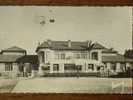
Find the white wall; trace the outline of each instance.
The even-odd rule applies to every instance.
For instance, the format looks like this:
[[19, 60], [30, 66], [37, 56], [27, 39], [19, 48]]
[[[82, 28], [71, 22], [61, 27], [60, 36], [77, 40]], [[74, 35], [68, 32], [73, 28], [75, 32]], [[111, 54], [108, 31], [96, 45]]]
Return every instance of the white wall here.
[[13, 66], [13, 70], [11, 71], [5, 71], [5, 63], [0, 63], [0, 73], [4, 74], [4, 73], [8, 75], [10, 76], [8, 77], [15, 77], [19, 71], [18, 68], [18, 64], [17, 63], [13, 63], [12, 66]]
[[5, 70], [5, 63], [0, 63], [0, 73], [3, 73]]
[[[52, 65], [55, 64], [59, 64], [59, 67], [64, 67], [64, 66], [62, 65], [67, 64], [73, 63], [77, 65], [82, 65], [82, 69], [83, 67], [82, 71], [85, 72], [89, 72], [91, 71], [89, 70], [88, 69], [88, 64], [94, 64], [94, 71], [92, 71], [90, 72], [95, 72], [96, 71], [96, 67], [102, 63], [101, 60], [102, 56], [101, 52], [103, 51], [101, 50], [92, 50], [91, 52], [87, 51], [85, 51], [87, 54], [87, 59], [80, 59], [74, 58], [74, 54], [76, 53], [80, 53], [83, 51], [68, 51], [62, 50], [64, 51], [59, 51], [47, 49], [39, 49], [38, 53], [39, 55], [39, 52], [44, 52], [45, 55], [44, 55], [45, 63], [44, 63], [42, 63], [41, 61], [40, 66], [44, 66], [44, 64], [47, 63], [50, 63], [51, 67], [50, 65], [51, 68], [50, 69], [52, 70]], [[63, 53], [65, 53], [65, 56], [72, 58], [70, 59], [55, 59], [55, 54], [56, 52]], [[94, 60], [90, 58], [92, 56], [90, 56], [92, 52], [98, 52], [98, 60]], [[59, 73], [60, 72], [61, 72], [65, 71], [61, 68], [60, 69]], [[53, 73], [53, 71], [51, 71], [49, 72]], [[86, 69], [85, 67], [86, 64]], [[39, 58], [41, 58], [40, 56]]]

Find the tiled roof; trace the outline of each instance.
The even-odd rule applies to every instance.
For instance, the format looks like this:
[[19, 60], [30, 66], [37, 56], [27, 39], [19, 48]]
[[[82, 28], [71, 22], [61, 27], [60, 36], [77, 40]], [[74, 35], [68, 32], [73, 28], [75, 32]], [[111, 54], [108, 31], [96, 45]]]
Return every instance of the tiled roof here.
[[[71, 47], [68, 47], [68, 41], [50, 41], [51, 43], [49, 46], [48, 42], [44, 41], [46, 42], [44, 42], [40, 45], [38, 46], [36, 51], [38, 51], [38, 49], [43, 48], [48, 48], [56, 50], [87, 50], [88, 48], [87, 42], [81, 42], [71, 41]], [[98, 43], [95, 43], [92, 49], [105, 49], [105, 47]]]
[[16, 46], [11, 47], [6, 49], [3, 49], [2, 52], [5, 51], [19, 51], [26, 52], [26, 50]]
[[0, 63], [9, 62], [17, 62], [15, 61], [22, 56], [19, 55], [4, 55], [0, 54]]
[[103, 56], [102, 59], [103, 62], [133, 62], [133, 59], [126, 58], [122, 55], [118, 54], [115, 56]]
[[111, 49], [106, 49], [101, 52], [103, 53], [119, 53], [115, 50]]
[[24, 55], [26, 56], [18, 55], [2, 55], [1, 53], [0, 57], [0, 61], [1, 63], [8, 62], [16, 62], [29, 63], [37, 64], [38, 62], [38, 56], [36, 55]]

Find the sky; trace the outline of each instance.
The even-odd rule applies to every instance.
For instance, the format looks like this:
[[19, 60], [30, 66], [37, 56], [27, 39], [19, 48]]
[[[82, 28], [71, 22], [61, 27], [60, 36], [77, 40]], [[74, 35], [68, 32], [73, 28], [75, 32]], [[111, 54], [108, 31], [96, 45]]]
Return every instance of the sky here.
[[[35, 54], [35, 51], [38, 44], [38, 42], [43, 42], [43, 41], [48, 39], [55, 40], [64, 40], [81, 41], [92, 40], [93, 42], [97, 42], [108, 48], [113, 48], [121, 53], [124, 53], [125, 49], [130, 49], [132, 46], [131, 42], [132, 40], [131, 35], [132, 37], [132, 14], [131, 7], [86, 7], [88, 6], [80, 7], [73, 7], [69, 6], [65, 7], [49, 6], [0, 6], [0, 49], [3, 49], [8, 48], [12, 46], [17, 46], [27, 50], [28, 54]], [[53, 23], [49, 22], [50, 18], [55, 20]], [[41, 21], [45, 21], [45, 24], [40, 24]]]

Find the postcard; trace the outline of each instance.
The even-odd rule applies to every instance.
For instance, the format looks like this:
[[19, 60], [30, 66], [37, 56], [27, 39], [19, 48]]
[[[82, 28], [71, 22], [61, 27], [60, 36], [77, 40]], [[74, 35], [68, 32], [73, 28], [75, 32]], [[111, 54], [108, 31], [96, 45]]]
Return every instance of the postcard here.
[[133, 92], [132, 84], [133, 70], [133, 18], [132, 7], [104, 7], [72, 6], [0, 6], [0, 93], [67, 93], [77, 93], [100, 94], [132, 94]]

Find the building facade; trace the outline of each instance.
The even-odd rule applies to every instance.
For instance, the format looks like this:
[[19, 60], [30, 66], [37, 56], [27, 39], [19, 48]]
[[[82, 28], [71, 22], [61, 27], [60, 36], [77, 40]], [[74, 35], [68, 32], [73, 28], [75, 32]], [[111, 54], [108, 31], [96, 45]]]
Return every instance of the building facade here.
[[121, 55], [116, 51], [112, 49], [109, 49], [105, 47], [98, 43], [93, 43], [90, 41], [82, 41], [84, 42], [76, 41], [70, 41], [72, 40], [64, 41], [56, 41], [48, 40], [38, 45], [36, 51], [38, 55], [39, 63], [39, 73], [40, 75], [55, 74], [62, 74], [81, 73], [96, 73], [101, 71], [105, 72], [108, 71], [113, 74], [117, 74], [117, 73], [126, 71], [128, 68], [132, 68], [133, 62], [133, 60], [132, 59], [128, 59]]
[[17, 76], [34, 76], [38, 75], [43, 76], [72, 76], [76, 75], [85, 76], [97, 76], [98, 74], [99, 73], [104, 76], [112, 75], [116, 75], [120, 73], [125, 73], [129, 70], [133, 70], [133, 59], [130, 59], [123, 56], [113, 49], [109, 49], [98, 43], [93, 43], [90, 41], [70, 41], [72, 40], [64, 41], [56, 41], [48, 40], [38, 45], [38, 46], [36, 50], [37, 55], [27, 55], [27, 51], [23, 49], [15, 46], [7, 49], [1, 50], [0, 57], [0, 76], [8, 76], [12, 77]]
[[0, 57], [0, 76], [12, 77], [21, 76], [28, 76], [28, 74], [31, 74], [32, 70], [38, 70], [38, 59], [37, 55], [27, 55], [26, 50], [23, 49], [16, 46], [14, 46], [3, 50], [1, 50]]

